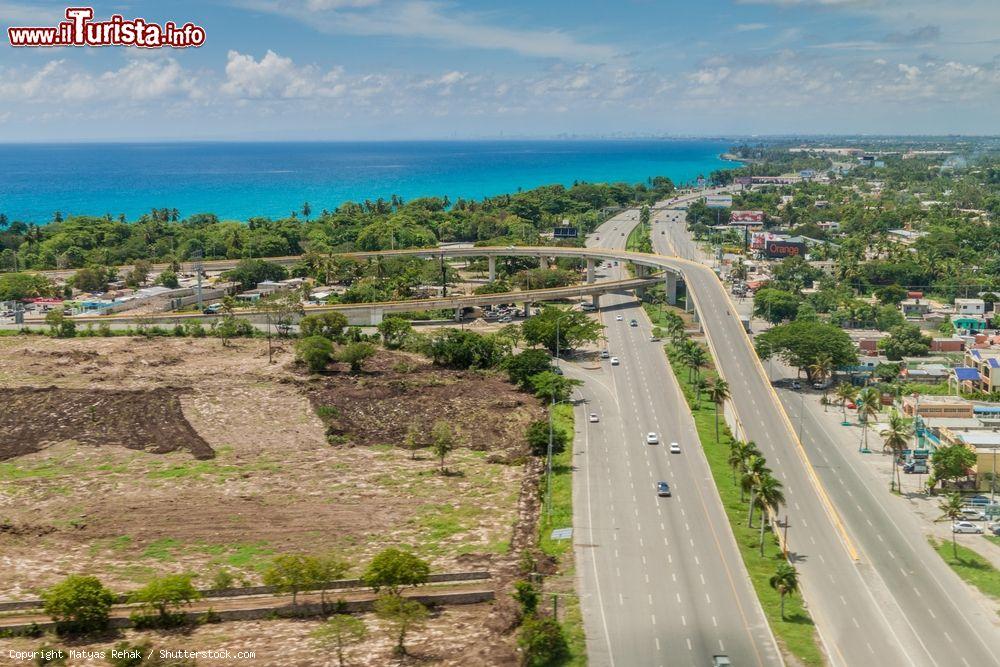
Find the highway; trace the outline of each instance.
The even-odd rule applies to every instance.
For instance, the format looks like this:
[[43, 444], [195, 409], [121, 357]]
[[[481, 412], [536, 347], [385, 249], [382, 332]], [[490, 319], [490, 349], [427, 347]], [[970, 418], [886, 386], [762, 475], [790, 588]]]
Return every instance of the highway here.
[[[618, 367], [604, 360], [600, 372], [565, 364], [566, 374], [586, 380], [580, 391], [587, 401], [577, 412], [580, 435], [574, 459], [574, 517], [577, 569], [591, 665], [709, 665], [713, 654], [728, 654], [736, 665], [782, 665], [782, 660], [744, 569], [688, 411], [659, 342], [650, 342], [650, 324], [633, 297], [611, 294], [602, 298], [602, 317], [611, 354], [621, 359]], [[632, 211], [615, 217], [591, 236], [591, 244], [622, 249]], [[667, 480], [674, 494], [669, 498], [657, 498], [655, 484]], [[624, 267], [609, 268], [604, 278], [619, 279]], [[655, 446], [645, 442], [646, 432], [658, 433], [661, 441]], [[681, 445], [682, 454], [669, 454], [668, 447], [673, 440]], [[590, 412], [600, 415], [598, 424], [586, 420]], [[628, 326], [634, 318], [640, 326]]]
[[[732, 405], [743, 427], [744, 437], [755, 441], [784, 485], [790, 522], [789, 541], [792, 558], [800, 572], [805, 598], [833, 664], [850, 666], [877, 663], [885, 665], [1000, 665], [1000, 640], [995, 622], [986, 619], [959, 580], [928, 549], [918, 546], [915, 534], [906, 535], [899, 526], [909, 524], [889, 515], [882, 506], [889, 501], [867, 492], [855, 481], [844, 483], [846, 469], [836, 447], [805, 422], [805, 449], [799, 445], [794, 424], [785, 415], [720, 282], [707, 267], [685, 266], [687, 285], [693, 291], [715, 358], [732, 391]], [[682, 227], [682, 214], [670, 211], [653, 226], [654, 251], [663, 255], [688, 254], [693, 248], [678, 249], [672, 241], [677, 234], [660, 234], [666, 226]]]

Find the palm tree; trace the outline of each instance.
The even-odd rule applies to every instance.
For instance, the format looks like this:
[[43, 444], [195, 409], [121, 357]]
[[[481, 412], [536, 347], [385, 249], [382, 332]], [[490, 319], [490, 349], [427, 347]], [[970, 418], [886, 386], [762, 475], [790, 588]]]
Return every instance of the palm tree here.
[[766, 459], [758, 453], [749, 456], [744, 465], [744, 471], [741, 481], [742, 488], [750, 494], [748, 513], [748, 527], [752, 528], [752, 519], [756, 502], [755, 497], [757, 490], [760, 486], [762, 480], [772, 472], [766, 465]]
[[867, 387], [859, 392], [856, 403], [859, 419], [862, 420], [862, 445], [858, 450], [862, 452], [869, 452], [868, 443], [868, 436], [869, 424], [871, 420], [881, 409], [881, 396], [879, 390], [873, 387]]
[[857, 388], [848, 383], [840, 383], [835, 390], [835, 395], [842, 408], [843, 419], [841, 423], [848, 424], [846, 413], [846, 406], [848, 402], [853, 402], [857, 396]]
[[715, 407], [715, 428], [716, 442], [718, 443], [720, 438], [719, 429], [719, 420], [720, 406], [731, 397], [728, 383], [721, 378], [716, 378], [714, 382], [709, 386], [708, 393], [708, 397], [713, 403]]
[[769, 585], [779, 593], [781, 602], [781, 616], [783, 621], [785, 618], [785, 597], [788, 595], [793, 595], [798, 591], [798, 587], [797, 571], [795, 567], [787, 562], [779, 564], [774, 574], [769, 580]]
[[708, 388], [709, 384], [704, 378], [700, 377], [696, 377], [693, 383], [693, 387], [695, 391], [696, 395], [696, 409], [700, 409], [701, 394]]
[[912, 428], [895, 409], [890, 414], [888, 424], [882, 433], [884, 446], [882, 451], [891, 451], [893, 459], [893, 468], [891, 476], [891, 490], [901, 489], [901, 482], [898, 471], [898, 460], [901, 453], [906, 448], [909, 438], [912, 434]]
[[700, 369], [708, 365], [708, 356], [704, 348], [694, 343], [690, 350], [686, 362], [690, 373], [693, 374], [694, 379], [698, 379]]
[[756, 491], [757, 498], [756, 502], [761, 511], [760, 532], [760, 539], [759, 543], [760, 551], [760, 555], [764, 556], [764, 538], [765, 518], [770, 514], [776, 514], [779, 506], [785, 503], [785, 498], [782, 489], [782, 484], [775, 478], [768, 474], [761, 479]]
[[832, 375], [834, 367], [832, 356], [827, 353], [820, 353], [808, 368], [808, 372], [811, 381], [818, 382], [824, 386], [824, 403], [827, 395], [826, 382], [828, 378]]
[[732, 440], [729, 445], [729, 454], [727, 462], [732, 471], [733, 481], [734, 485], [737, 482], [736, 475], [738, 469], [742, 472], [742, 464], [746, 457], [745, 453], [748, 443], [738, 440]]
[[[946, 499], [939, 504], [939, 508], [942, 513], [938, 521], [948, 520], [953, 523], [963, 517], [962, 513], [963, 501], [959, 493], [953, 493], [948, 495]], [[957, 560], [957, 548], [954, 530], [952, 530], [953, 552], [953, 557]]]

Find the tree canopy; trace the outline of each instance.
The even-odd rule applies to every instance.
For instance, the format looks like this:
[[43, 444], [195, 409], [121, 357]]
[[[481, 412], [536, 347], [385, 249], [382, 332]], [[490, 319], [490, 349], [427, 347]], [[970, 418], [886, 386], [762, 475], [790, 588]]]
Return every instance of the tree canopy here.
[[857, 356], [854, 346], [846, 332], [835, 326], [823, 322], [810, 320], [798, 320], [785, 324], [776, 326], [758, 336], [756, 340], [756, 349], [761, 358], [765, 359], [776, 355], [786, 363], [806, 373], [811, 382], [814, 368], [818, 359], [828, 356], [833, 367], [851, 365], [857, 362]]

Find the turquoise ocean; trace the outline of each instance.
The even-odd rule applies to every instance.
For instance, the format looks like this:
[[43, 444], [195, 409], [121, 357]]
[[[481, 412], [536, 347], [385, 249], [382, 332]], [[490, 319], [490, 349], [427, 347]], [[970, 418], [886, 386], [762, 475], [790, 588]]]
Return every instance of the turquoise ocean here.
[[125, 215], [131, 220], [153, 208], [177, 208], [182, 216], [213, 212], [223, 219], [245, 220], [255, 216], [280, 217], [300, 209], [308, 201], [314, 212], [334, 208], [346, 201], [362, 201], [399, 195], [407, 200], [423, 196], [447, 196], [453, 201], [508, 193], [548, 184], [571, 185], [574, 181], [638, 183], [660, 174], [683, 184], [717, 169], [735, 166], [719, 157], [732, 143], [723, 139], [676, 140], [426, 141], [417, 142], [289, 143], [0, 144], [0, 211], [10, 219], [41, 224], [51, 221], [56, 210], [63, 215]]

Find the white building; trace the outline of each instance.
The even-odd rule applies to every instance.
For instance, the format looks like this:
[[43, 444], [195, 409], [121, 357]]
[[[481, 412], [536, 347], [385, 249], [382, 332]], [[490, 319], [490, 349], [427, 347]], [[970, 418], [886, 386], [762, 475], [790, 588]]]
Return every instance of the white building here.
[[980, 316], [984, 314], [985, 310], [985, 303], [983, 299], [975, 298], [955, 298], [955, 312], [959, 315], [965, 315]]

